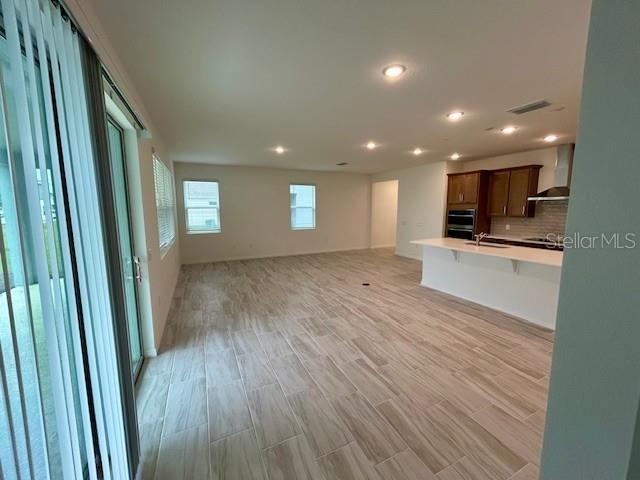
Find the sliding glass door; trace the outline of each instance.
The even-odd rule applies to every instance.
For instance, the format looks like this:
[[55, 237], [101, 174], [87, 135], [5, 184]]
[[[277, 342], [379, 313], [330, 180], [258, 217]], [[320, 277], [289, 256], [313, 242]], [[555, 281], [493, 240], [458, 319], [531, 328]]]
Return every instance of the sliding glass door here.
[[134, 255], [133, 250], [127, 182], [127, 174], [124, 144], [124, 133], [122, 129], [113, 119], [109, 117], [107, 123], [108, 144], [117, 227], [117, 233], [119, 244], [120, 261], [122, 270], [122, 280], [126, 305], [126, 319], [119, 319], [126, 322], [128, 331], [132, 373], [134, 380], [140, 369], [142, 361], [142, 356], [137, 287], [141, 277], [139, 259]]
[[[129, 361], [121, 362], [122, 348], [116, 346], [120, 336], [115, 312], [126, 310], [114, 292], [111, 256], [106, 252], [114, 233], [106, 227], [96, 159], [95, 123], [89, 116], [94, 104], [88, 101], [89, 86], [97, 85], [102, 96], [99, 61], [59, 3], [46, 0], [0, 0], [0, 409], [0, 479], [124, 480], [132, 477], [138, 460], [136, 432], [127, 427], [134, 397], [127, 389]], [[89, 78], [98, 71], [97, 80], [93, 82]], [[127, 375], [120, 374], [123, 365]]]

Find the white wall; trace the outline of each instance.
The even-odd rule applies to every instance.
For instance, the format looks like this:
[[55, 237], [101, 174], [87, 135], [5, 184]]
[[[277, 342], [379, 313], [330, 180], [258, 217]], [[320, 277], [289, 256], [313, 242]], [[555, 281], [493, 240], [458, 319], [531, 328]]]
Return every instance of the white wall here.
[[553, 186], [554, 171], [557, 158], [557, 146], [547, 148], [522, 152], [517, 153], [462, 162], [450, 162], [450, 172], [461, 172], [485, 169], [489, 170], [515, 167], [525, 165], [538, 164], [543, 165], [539, 173], [538, 191], [544, 190]]
[[379, 182], [373, 182], [371, 188], [371, 248], [391, 247], [395, 247], [396, 243], [397, 215], [398, 191], [398, 180], [390, 180]]
[[[638, 316], [640, 309], [640, 243], [633, 248], [619, 248], [598, 242], [596, 248], [567, 248], [564, 254], [559, 303], [540, 475], [540, 480], [640, 479], [640, 322]], [[640, 63], [638, 59], [640, 2], [619, 0], [593, 0], [588, 43], [566, 235], [620, 235], [622, 246], [632, 246], [624, 240], [624, 233], [633, 233], [636, 243], [640, 238], [640, 216], [632, 211], [638, 203], [640, 132]]]
[[[369, 248], [370, 235], [370, 176], [362, 174], [336, 173], [254, 167], [241, 167], [180, 163], [175, 163], [178, 222], [183, 263], [188, 264], [234, 259], [253, 258], [331, 251]], [[219, 181], [222, 232], [218, 234], [186, 234], [185, 228], [182, 181], [186, 179], [206, 179]], [[296, 231], [290, 230], [289, 183], [316, 184], [316, 229]]]
[[152, 325], [142, 325], [144, 349], [146, 355], [153, 355], [160, 343], [180, 268], [180, 248], [178, 239], [162, 259], [159, 250], [152, 163], [152, 148], [172, 170], [172, 163], [166, 152], [164, 145], [134, 85], [105, 34], [97, 16], [88, 3], [75, 0], [66, 0], [66, 4], [88, 38], [102, 61], [145, 125], [151, 138], [140, 140], [138, 144], [139, 152], [141, 192], [143, 207], [144, 226], [147, 246], [147, 253], [140, 258], [147, 261], [143, 266], [143, 273], [148, 271], [151, 299]]
[[446, 188], [447, 162], [438, 162], [407, 168], [394, 170], [372, 175], [372, 182], [398, 179], [398, 197], [396, 241], [396, 251], [397, 255], [421, 259], [421, 248], [410, 243], [411, 240], [443, 236]]
[[[171, 304], [181, 266], [181, 253], [178, 233], [174, 243], [162, 259], [159, 245], [159, 241], [153, 172], [152, 151], [171, 169], [175, 168], [162, 146], [153, 139], [139, 139], [139, 147], [140, 169], [142, 181], [143, 204], [147, 249], [147, 260], [146, 264], [150, 285], [150, 289], [153, 317], [153, 332], [155, 350], [159, 347]], [[156, 353], [151, 350], [151, 345], [145, 345], [145, 354], [152, 355]]]

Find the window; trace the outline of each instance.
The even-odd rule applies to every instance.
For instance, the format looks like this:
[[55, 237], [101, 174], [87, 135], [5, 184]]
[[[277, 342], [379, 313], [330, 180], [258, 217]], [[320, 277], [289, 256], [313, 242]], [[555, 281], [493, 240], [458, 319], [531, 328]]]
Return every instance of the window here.
[[290, 191], [291, 225], [291, 230], [296, 230], [315, 229], [315, 185], [302, 185], [290, 184]]
[[153, 158], [153, 165], [158, 226], [159, 240], [159, 244], [162, 256], [164, 256], [175, 239], [175, 217], [174, 215], [175, 203], [173, 187], [173, 177], [171, 171], [154, 153]]
[[194, 181], [191, 180], [183, 182], [186, 229], [187, 233], [221, 233], [220, 214], [219, 187], [218, 182], [212, 181]]

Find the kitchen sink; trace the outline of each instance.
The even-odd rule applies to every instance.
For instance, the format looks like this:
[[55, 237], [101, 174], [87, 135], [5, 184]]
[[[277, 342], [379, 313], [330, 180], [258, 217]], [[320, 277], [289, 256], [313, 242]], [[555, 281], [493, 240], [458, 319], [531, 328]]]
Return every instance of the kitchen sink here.
[[[509, 246], [507, 245], [496, 244], [484, 242], [480, 242], [480, 246], [503, 249], [505, 248], [509, 248]], [[476, 246], [476, 242], [470, 241], [468, 241], [464, 244]]]

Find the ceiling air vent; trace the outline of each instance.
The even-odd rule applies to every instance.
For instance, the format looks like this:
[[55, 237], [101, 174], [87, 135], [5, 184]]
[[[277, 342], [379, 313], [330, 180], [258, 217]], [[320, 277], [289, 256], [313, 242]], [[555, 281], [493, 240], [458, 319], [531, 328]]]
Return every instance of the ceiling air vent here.
[[552, 104], [547, 101], [543, 99], [541, 100], [535, 101], [527, 104], [509, 109], [508, 112], [519, 115], [527, 113], [544, 108]]

